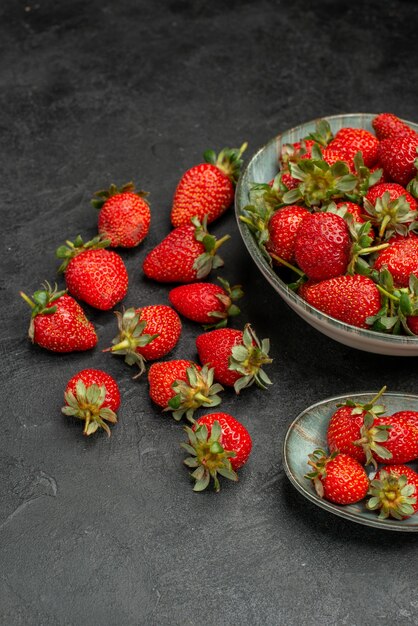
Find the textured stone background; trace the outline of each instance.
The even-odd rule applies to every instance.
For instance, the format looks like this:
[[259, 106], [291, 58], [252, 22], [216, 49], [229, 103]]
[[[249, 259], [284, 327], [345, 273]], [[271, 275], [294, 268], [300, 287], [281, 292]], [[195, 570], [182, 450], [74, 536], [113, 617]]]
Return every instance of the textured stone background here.
[[[344, 392], [375, 390], [386, 382], [392, 391], [418, 392], [417, 360], [368, 355], [334, 343], [296, 318], [256, 270], [241, 241], [232, 211], [213, 226], [216, 234], [231, 232], [232, 240], [224, 246], [225, 267], [221, 275], [245, 285], [247, 294], [235, 326], [251, 321], [261, 337], [271, 336], [274, 363], [268, 371], [275, 384], [268, 392], [247, 389], [239, 399], [227, 391], [222, 406], [245, 423], [254, 438], [253, 454], [238, 484], [224, 485], [220, 493], [193, 494], [179, 444], [185, 438], [181, 427], [149, 403], [146, 380], [134, 382], [124, 361], [101, 353], [115, 334], [115, 316], [85, 308], [99, 331], [99, 347], [89, 353], [58, 356], [31, 346], [25, 337], [30, 315], [17, 291], [33, 292], [43, 280], [56, 281], [55, 249], [67, 238], [95, 235], [96, 216], [88, 201], [94, 191], [111, 183], [132, 180], [150, 192], [153, 215], [150, 235], [139, 249], [123, 253], [131, 278], [126, 307], [166, 302], [169, 288], [143, 280], [141, 259], [168, 232], [172, 193], [183, 170], [200, 161], [203, 150], [249, 142], [248, 157], [272, 136], [298, 123], [326, 114], [361, 111], [389, 111], [418, 122], [417, 33], [418, 6], [414, 1], [324, 2], [284, 1], [120, 0], [2, 1], [0, 6], [1, 266], [2, 313], [0, 317], [2, 386], [0, 454], [0, 622], [6, 626], [227, 624], [299, 626], [303, 624], [384, 626], [418, 624], [417, 575], [417, 537], [373, 530], [333, 517], [304, 500], [286, 480], [281, 461], [281, 443], [288, 424], [304, 407], [323, 398]], [[78, 425], [60, 414], [64, 384], [79, 369], [91, 366], [105, 369], [117, 378], [124, 396], [119, 421], [110, 440], [102, 435], [85, 440]], [[184, 322], [184, 332], [172, 357], [194, 357], [198, 326]]]

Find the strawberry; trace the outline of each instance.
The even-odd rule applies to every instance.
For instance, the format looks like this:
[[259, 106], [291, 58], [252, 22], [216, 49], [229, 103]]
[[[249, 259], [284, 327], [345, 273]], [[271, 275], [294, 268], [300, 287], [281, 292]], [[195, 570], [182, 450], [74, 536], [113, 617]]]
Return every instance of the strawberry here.
[[185, 465], [193, 469], [191, 476], [195, 480], [194, 491], [202, 491], [208, 486], [211, 478], [213, 479], [215, 491], [219, 491], [220, 487], [218, 475], [235, 481], [239, 480], [235, 470], [240, 468], [247, 462], [252, 446], [251, 436], [247, 430], [238, 420], [226, 413], [212, 413], [198, 419], [193, 427], [184, 427], [188, 437], [188, 442], [180, 445], [192, 455], [184, 460]]
[[216, 394], [224, 388], [218, 384], [213, 384], [213, 377], [214, 371], [206, 366], [201, 368], [196, 364], [187, 360], [173, 360], [162, 362], [156, 362], [151, 365], [148, 372], [149, 392], [152, 401], [164, 408], [165, 412], [171, 410], [175, 419], [179, 421], [184, 414], [189, 421], [194, 422], [193, 415], [194, 411], [200, 407], [215, 407], [221, 403], [221, 398]]
[[49, 284], [45, 282], [43, 290], [36, 291], [32, 296], [33, 300], [21, 291], [20, 295], [31, 308], [32, 312], [28, 335], [32, 342], [48, 350], [62, 353], [92, 349], [97, 343], [97, 336], [93, 324], [87, 319], [83, 310], [76, 300], [63, 291], [57, 291], [56, 286], [53, 290]]
[[418, 510], [418, 474], [408, 466], [402, 464], [400, 465], [387, 465], [382, 467], [370, 484], [369, 495], [372, 497], [367, 501], [366, 506], [369, 510], [379, 510], [379, 519], [385, 519], [392, 517], [399, 520], [408, 518]]
[[167, 354], [174, 348], [178, 341], [181, 333], [181, 322], [177, 313], [170, 307], [166, 305], [151, 305], [136, 309], [130, 307], [121, 313], [116, 311], [119, 333], [112, 342], [113, 346], [105, 351], [125, 356], [125, 362], [129, 365], [137, 364], [140, 371], [134, 378], [140, 376], [145, 370], [145, 360], [158, 360]]
[[[418, 457], [418, 429], [406, 421], [398, 418], [392, 421], [391, 416], [379, 417], [375, 417], [369, 413], [365, 416], [364, 425], [360, 432], [361, 436], [357, 443], [358, 445], [362, 445], [367, 455], [367, 463], [372, 462], [375, 466], [376, 463], [401, 464], [414, 460]], [[380, 446], [377, 442], [384, 442], [384, 447]], [[383, 430], [387, 432], [382, 434]]]
[[350, 171], [350, 172], [354, 173], [354, 162], [353, 157], [349, 157], [346, 152], [340, 150], [336, 148], [332, 148], [330, 144], [330, 146], [322, 150], [322, 159], [330, 166], [331, 166], [339, 162], [343, 162], [346, 163]]
[[62, 409], [63, 414], [76, 417], [85, 421], [84, 434], [91, 435], [100, 427], [104, 429], [109, 437], [111, 433], [107, 422], [113, 423], [117, 422], [116, 412], [120, 405], [120, 392], [117, 384], [113, 377], [101, 370], [93, 369], [84, 369], [73, 376], [67, 384], [64, 396], [66, 404]]
[[413, 196], [406, 191], [402, 186], [395, 183], [379, 183], [371, 187], [368, 191], [364, 199], [364, 210], [371, 216], [373, 224], [379, 225], [379, 235], [381, 238], [385, 235], [386, 239], [390, 238], [396, 233], [405, 236], [408, 234], [408, 228], [411, 223], [416, 220], [418, 204]]
[[418, 412], [410, 410], [403, 410], [392, 414], [390, 418], [395, 421], [399, 419], [404, 421], [418, 429]]
[[403, 186], [396, 183], [378, 183], [370, 187], [365, 197], [372, 205], [375, 205], [378, 198], [382, 198], [385, 192], [389, 192], [389, 197], [391, 201], [395, 200], [404, 195], [406, 201], [410, 204], [410, 210], [415, 211], [418, 209], [418, 202]]
[[377, 162], [379, 141], [372, 133], [364, 129], [345, 127], [338, 131], [327, 147], [331, 150], [336, 150], [343, 155], [344, 160], [349, 161], [353, 159], [357, 152], [361, 151], [364, 163], [367, 167], [371, 167]]
[[[357, 203], [349, 201], [342, 201], [336, 203], [336, 206], [339, 216], [340, 214], [343, 218], [345, 213], [350, 213], [348, 214], [352, 215], [355, 222], [360, 224], [365, 222], [363, 215], [363, 210], [361, 206]], [[344, 214], [342, 215], [341, 214], [344, 210]]]
[[190, 224], [184, 225], [174, 229], [152, 250], [148, 254], [143, 263], [143, 270], [146, 276], [159, 282], [178, 282], [185, 283], [198, 281], [208, 275], [211, 270], [222, 266], [224, 261], [216, 254], [219, 248], [230, 236], [226, 235], [217, 241], [215, 237], [209, 234], [206, 227], [206, 219], [201, 223], [197, 218], [193, 218]]
[[289, 161], [296, 162], [303, 157], [311, 158], [311, 153], [312, 147], [315, 143], [315, 141], [311, 139], [305, 139], [300, 141], [292, 143], [287, 143], [282, 145], [281, 149], [281, 153], [279, 161], [282, 168], [288, 168]]
[[341, 216], [331, 213], [314, 213], [305, 217], [301, 223], [297, 231], [294, 244], [294, 253], [297, 264], [311, 280], [319, 281], [335, 277], [345, 273], [350, 259], [351, 241], [348, 226]]
[[222, 287], [212, 283], [193, 283], [176, 287], [169, 292], [169, 300], [176, 310], [185, 317], [191, 320], [205, 325], [205, 328], [209, 328], [214, 327], [218, 328], [226, 326], [229, 316], [235, 316], [239, 314], [240, 310], [233, 302], [244, 295], [240, 285], [237, 285], [231, 288], [227, 281], [218, 277]]
[[289, 262], [293, 262], [295, 255], [295, 243], [298, 231], [301, 224], [307, 216], [310, 216], [310, 212], [305, 208], [298, 205], [289, 205], [277, 211], [272, 215], [268, 223], [268, 238], [265, 247], [270, 256], [279, 258]]
[[413, 234], [408, 237], [402, 237], [397, 239], [390, 243], [389, 247], [379, 253], [374, 264], [374, 268], [379, 271], [386, 267], [392, 275], [395, 285], [399, 287], [408, 287], [411, 274], [418, 274], [418, 237]]
[[362, 437], [360, 432], [363, 425], [366, 414], [371, 413], [374, 417], [384, 412], [384, 406], [375, 404], [386, 389], [384, 386], [377, 395], [369, 403], [356, 403], [349, 399], [334, 412], [330, 419], [327, 429], [327, 440], [328, 446], [331, 452], [340, 452], [350, 455], [363, 465], [366, 461], [366, 454], [362, 447], [354, 443]]
[[118, 189], [113, 183], [107, 190], [102, 190], [95, 193], [95, 198], [91, 201], [94, 207], [100, 209], [98, 220], [98, 230], [102, 237], [110, 240], [111, 247], [124, 247], [129, 248], [137, 246], [146, 236], [149, 230], [151, 217], [149, 204], [144, 198], [148, 195], [146, 192], [136, 191], [133, 183], [129, 183]]
[[260, 387], [264, 389], [272, 383], [261, 367], [273, 361], [268, 355], [269, 347], [269, 339], [263, 339], [261, 343], [248, 323], [242, 331], [228, 328], [218, 329], [200, 335], [195, 339], [200, 362], [214, 368], [216, 381], [227, 386], [233, 386], [237, 394], [244, 388], [256, 383]]
[[407, 135], [412, 136], [416, 134], [414, 130], [409, 127], [406, 123], [392, 113], [383, 113], [378, 115], [373, 119], [372, 124], [377, 137], [380, 141], [384, 139]]
[[418, 142], [418, 134], [413, 135], [405, 135], [398, 137], [386, 139], [380, 142], [379, 149], [379, 158], [380, 162], [388, 176], [395, 182], [405, 186], [413, 179], [416, 173], [415, 160], [417, 156]]
[[188, 226], [195, 215], [201, 221], [206, 217], [208, 223], [212, 222], [225, 212], [233, 202], [235, 184], [238, 179], [243, 161], [241, 157], [248, 144], [244, 143], [239, 150], [224, 148], [217, 156], [213, 150], [206, 151], [204, 155], [206, 163], [196, 165], [185, 172], [178, 183], [174, 196], [171, 214], [171, 220], [173, 227]]
[[339, 276], [314, 284], [305, 284], [298, 292], [300, 296], [313, 306], [324, 313], [347, 324], [362, 328], [368, 328], [367, 318], [375, 315], [379, 312], [381, 304], [380, 293], [374, 282], [370, 278], [356, 274]]
[[320, 449], [316, 449], [309, 457], [308, 465], [314, 470], [304, 476], [313, 481], [315, 490], [319, 497], [340, 505], [352, 504], [361, 501], [367, 494], [369, 487], [369, 481], [366, 472], [359, 462], [347, 454], [335, 452], [328, 456], [324, 450]]
[[79, 235], [74, 242], [67, 241], [65, 245], [59, 247], [56, 252], [57, 257], [63, 259], [59, 271], [64, 272], [67, 287], [71, 294], [77, 298], [86, 302], [92, 307], [102, 310], [108, 310], [125, 297], [128, 287], [128, 274], [122, 258], [115, 252], [105, 249], [109, 244], [109, 240], [104, 240], [99, 236], [85, 243]]

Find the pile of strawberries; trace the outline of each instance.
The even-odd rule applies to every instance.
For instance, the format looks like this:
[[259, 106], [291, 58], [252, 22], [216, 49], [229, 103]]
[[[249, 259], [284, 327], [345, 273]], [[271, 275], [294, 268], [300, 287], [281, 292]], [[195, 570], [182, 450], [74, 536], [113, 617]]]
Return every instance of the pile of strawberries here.
[[326, 120], [318, 121], [315, 132], [293, 144], [285, 144], [282, 148], [277, 176], [267, 184], [253, 184], [250, 193], [250, 204], [244, 208], [240, 217], [252, 230], [263, 253], [271, 265], [280, 270], [281, 276], [300, 297], [319, 310], [347, 324], [384, 333], [418, 335], [418, 134], [394, 114], [384, 113], [375, 117], [372, 123], [375, 134], [365, 129], [343, 127], [334, 136]]
[[[240, 286], [232, 287], [222, 278], [219, 285], [203, 281], [213, 269], [224, 265], [217, 251], [230, 235], [217, 239], [208, 232], [207, 224], [218, 218], [233, 202], [235, 185], [242, 163], [242, 149], [224, 149], [217, 157], [212, 150], [205, 153], [206, 162], [191, 168], [181, 178], [174, 195], [171, 217], [173, 229], [145, 258], [142, 265], [145, 276], [160, 283], [182, 283], [169, 291], [169, 304], [158, 304], [116, 311], [118, 330], [112, 345], [102, 351], [123, 356], [126, 363], [139, 367], [135, 379], [145, 372], [147, 362], [153, 361], [148, 370], [149, 394], [153, 402], [179, 420], [184, 416], [192, 425], [185, 428], [189, 439], [183, 446], [189, 455], [184, 464], [191, 468], [196, 492], [205, 489], [212, 479], [216, 491], [220, 488], [218, 475], [237, 481], [236, 470], [246, 463], [253, 443], [247, 429], [230, 414], [218, 412], [207, 414], [195, 420], [194, 412], [201, 407], [213, 409], [220, 404], [223, 386], [233, 387], [237, 393], [254, 383], [265, 389], [271, 382], [261, 367], [270, 362], [268, 340], [260, 341], [249, 323], [241, 330], [227, 328], [227, 319], [240, 313], [235, 301], [244, 295]], [[46, 283], [30, 297], [20, 293], [32, 310], [29, 337], [33, 343], [57, 353], [90, 350], [98, 344], [95, 326], [87, 319], [79, 300], [101, 311], [110, 311], [125, 298], [128, 290], [128, 274], [122, 257], [111, 248], [134, 248], [146, 238], [150, 226], [151, 211], [145, 192], [137, 192], [130, 183], [121, 188], [111, 185], [108, 190], [97, 192], [92, 203], [99, 211], [97, 236], [87, 243], [79, 236], [56, 249], [62, 263], [59, 269], [64, 274], [66, 289], [60, 291]], [[91, 435], [101, 428], [110, 435], [110, 425], [115, 424], [121, 399], [117, 382], [104, 370], [84, 369], [69, 380], [65, 392], [64, 414], [84, 421], [84, 435]], [[187, 359], [162, 360], [178, 343], [183, 328], [179, 314], [203, 325], [207, 331], [196, 338], [196, 345], [200, 364]]]
[[[418, 473], [406, 463], [418, 460], [418, 412], [409, 410], [399, 411], [389, 416], [385, 415], [385, 407], [377, 403], [386, 389], [385, 387], [368, 403], [357, 403], [350, 399], [340, 405], [330, 418], [327, 429], [327, 441], [329, 453], [321, 449], [315, 450], [309, 457], [308, 464], [312, 470], [304, 476], [311, 480], [318, 495], [336, 504], [343, 505], [351, 504], [365, 500], [365, 505], [368, 510], [379, 512], [379, 519], [394, 518], [400, 520], [409, 517], [418, 511]], [[374, 470], [369, 476], [364, 466], [371, 466]]]

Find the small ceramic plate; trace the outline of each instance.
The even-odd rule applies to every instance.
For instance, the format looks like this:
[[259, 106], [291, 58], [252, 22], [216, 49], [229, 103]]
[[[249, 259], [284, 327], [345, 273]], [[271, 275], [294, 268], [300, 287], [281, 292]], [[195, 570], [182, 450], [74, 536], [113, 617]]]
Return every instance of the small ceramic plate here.
[[[329, 420], [336, 409], [336, 405], [344, 402], [349, 398], [357, 402], [365, 402], [372, 399], [377, 392], [359, 393], [333, 397], [317, 403], [302, 411], [289, 427], [284, 440], [283, 449], [283, 461], [285, 471], [290, 481], [299, 492], [312, 502], [329, 512], [361, 524], [382, 529], [409, 532], [418, 532], [418, 513], [407, 519], [399, 521], [394, 519], [380, 520], [375, 512], [366, 510], [364, 501], [356, 504], [343, 506], [337, 505], [320, 498], [316, 493], [311, 481], [303, 477], [310, 469], [307, 463], [308, 457], [317, 447], [327, 449], [326, 433]], [[401, 410], [409, 410], [418, 411], [418, 396], [398, 393], [385, 393], [381, 403], [385, 405], [387, 416]]]

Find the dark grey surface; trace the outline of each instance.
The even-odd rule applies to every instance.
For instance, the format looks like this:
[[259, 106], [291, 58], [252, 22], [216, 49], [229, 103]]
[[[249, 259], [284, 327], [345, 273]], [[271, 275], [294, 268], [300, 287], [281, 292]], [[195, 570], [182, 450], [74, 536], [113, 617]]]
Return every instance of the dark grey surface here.
[[[123, 253], [131, 279], [126, 306], [166, 303], [169, 287], [145, 281], [140, 268], [145, 254], [168, 232], [171, 196], [182, 171], [201, 160], [203, 150], [249, 142], [248, 156], [279, 131], [319, 115], [360, 111], [389, 111], [418, 122], [418, 100], [416, 31], [418, 11], [416, 2], [259, 2], [145, 1], [24, 1], [2, 0], [0, 7], [0, 83], [2, 266], [1, 362], [2, 386], [0, 454], [0, 623], [8, 626], [225, 624], [298, 626], [317, 622], [326, 625], [418, 625], [417, 537], [371, 530], [334, 517], [305, 501], [286, 480], [281, 463], [281, 443], [288, 424], [303, 408], [323, 398], [344, 392], [376, 390], [386, 383], [392, 391], [418, 392], [417, 361], [364, 354], [330, 341], [296, 317], [262, 279], [241, 243], [232, 211], [213, 227], [215, 233], [231, 232], [232, 240], [224, 246], [225, 267], [221, 275], [245, 285], [247, 294], [235, 326], [251, 321], [261, 337], [271, 336], [274, 363], [268, 371], [275, 384], [268, 392], [246, 389], [239, 398], [227, 391], [222, 407], [244, 422], [254, 438], [253, 453], [237, 484], [223, 485], [221, 493], [193, 494], [179, 443], [185, 438], [181, 427], [150, 404], [145, 379], [135, 383], [122, 360], [102, 353], [115, 333], [114, 315], [86, 309], [99, 330], [99, 347], [87, 353], [57, 356], [30, 345], [26, 338], [30, 312], [18, 295], [19, 288], [31, 294], [44, 279], [56, 280], [55, 248], [69, 237], [95, 235], [96, 216], [88, 201], [98, 187], [132, 180], [151, 193], [152, 219], [150, 235], [139, 249]], [[64, 384], [78, 369], [91, 366], [105, 369], [117, 378], [123, 395], [119, 421], [109, 441], [105, 435], [84, 439], [79, 425], [60, 414]], [[172, 356], [194, 358], [198, 326], [185, 322], [182, 337]]]

